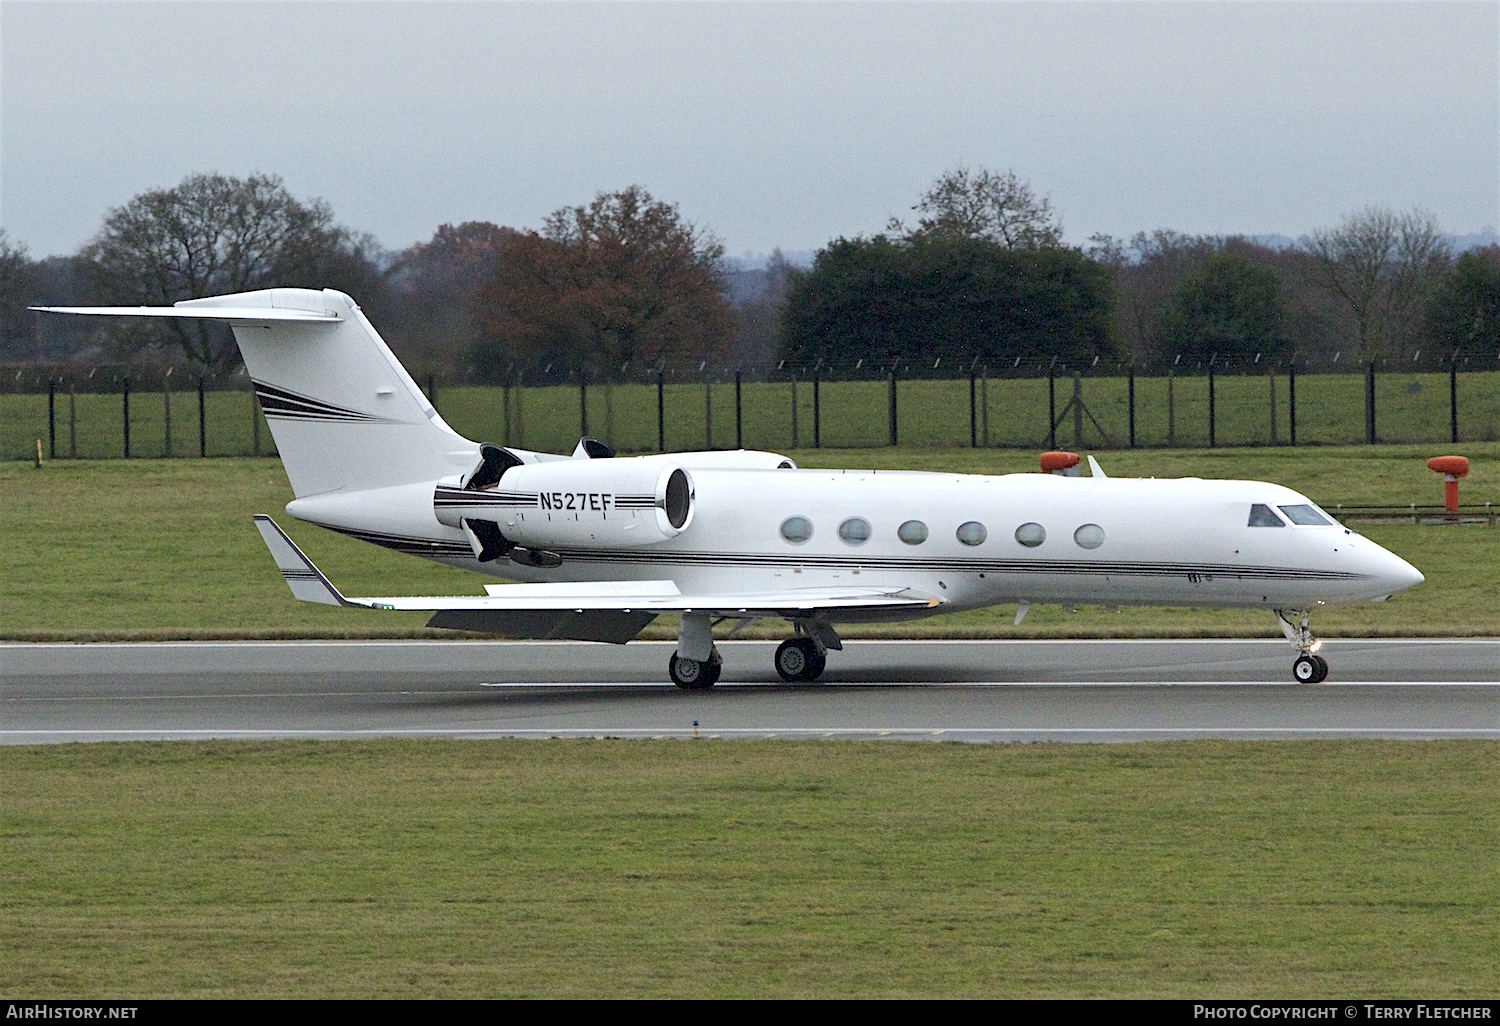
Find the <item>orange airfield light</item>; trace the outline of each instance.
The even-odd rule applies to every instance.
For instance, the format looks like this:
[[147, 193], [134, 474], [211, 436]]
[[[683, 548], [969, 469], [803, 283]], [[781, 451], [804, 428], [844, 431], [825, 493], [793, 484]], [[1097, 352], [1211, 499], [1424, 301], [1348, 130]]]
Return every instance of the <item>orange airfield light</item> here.
[[1469, 471], [1469, 460], [1462, 456], [1439, 456], [1428, 459], [1427, 465], [1430, 470], [1444, 475], [1445, 487], [1445, 507], [1448, 512], [1457, 513], [1459, 508], [1458, 501], [1458, 479], [1467, 475]]

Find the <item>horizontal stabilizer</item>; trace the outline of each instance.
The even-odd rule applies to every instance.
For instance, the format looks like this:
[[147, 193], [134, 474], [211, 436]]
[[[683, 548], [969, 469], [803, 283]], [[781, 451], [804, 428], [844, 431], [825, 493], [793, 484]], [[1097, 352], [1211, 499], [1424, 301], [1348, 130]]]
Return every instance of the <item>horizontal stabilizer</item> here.
[[262, 307], [146, 307], [60, 307], [34, 306], [27, 309], [39, 312], [109, 316], [204, 319], [237, 322], [305, 322], [336, 323], [342, 320], [338, 314], [297, 309]]

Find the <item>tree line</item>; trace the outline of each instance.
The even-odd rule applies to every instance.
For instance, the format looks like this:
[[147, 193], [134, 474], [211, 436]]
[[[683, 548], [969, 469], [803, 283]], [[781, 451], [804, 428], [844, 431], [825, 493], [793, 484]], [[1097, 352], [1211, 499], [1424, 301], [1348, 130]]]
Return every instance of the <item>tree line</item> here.
[[74, 255], [35, 260], [0, 228], [0, 361], [181, 357], [208, 370], [234, 369], [239, 355], [225, 328], [180, 322], [113, 323], [38, 317], [25, 309], [32, 304], [155, 304], [274, 286], [334, 287], [355, 296], [413, 372], [451, 380], [514, 381], [544, 369], [628, 377], [667, 363], [789, 367], [830, 373], [907, 364], [1003, 367], [1022, 362], [1226, 365], [1291, 357], [1364, 363], [1430, 352], [1500, 353], [1500, 246], [1457, 254], [1431, 214], [1367, 207], [1291, 246], [1272, 247], [1244, 237], [1191, 235], [1164, 230], [1067, 246], [1059, 212], [1012, 171], [960, 168], [941, 175], [913, 206], [914, 221], [892, 219], [883, 233], [830, 240], [807, 268], [792, 267], [777, 251], [762, 269], [727, 262], [719, 238], [636, 185], [552, 212], [536, 230], [478, 222], [440, 226], [431, 239], [394, 254], [336, 220], [328, 203], [295, 198], [277, 176], [193, 174], [173, 188], [145, 192], [107, 214], [98, 234]]

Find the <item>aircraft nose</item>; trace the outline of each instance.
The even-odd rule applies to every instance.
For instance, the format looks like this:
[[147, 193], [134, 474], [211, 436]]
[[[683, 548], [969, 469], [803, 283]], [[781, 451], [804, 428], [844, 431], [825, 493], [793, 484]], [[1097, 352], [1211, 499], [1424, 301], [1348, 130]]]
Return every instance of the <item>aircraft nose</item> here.
[[1424, 582], [1425, 577], [1416, 567], [1388, 550], [1381, 549], [1382, 565], [1378, 576], [1387, 592], [1391, 594], [1408, 589]]

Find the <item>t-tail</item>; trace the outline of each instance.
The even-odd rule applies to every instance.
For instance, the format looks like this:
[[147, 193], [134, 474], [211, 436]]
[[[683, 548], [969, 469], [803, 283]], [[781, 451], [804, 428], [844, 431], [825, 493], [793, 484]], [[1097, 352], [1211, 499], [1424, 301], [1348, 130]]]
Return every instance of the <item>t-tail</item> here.
[[349, 295], [329, 289], [278, 288], [181, 302], [171, 307], [44, 308], [55, 312], [208, 319], [227, 322], [233, 331], [297, 499], [339, 492], [363, 491], [424, 482], [470, 470], [479, 459], [479, 446], [450, 429]]

